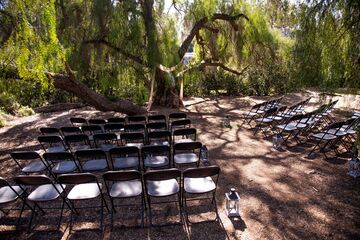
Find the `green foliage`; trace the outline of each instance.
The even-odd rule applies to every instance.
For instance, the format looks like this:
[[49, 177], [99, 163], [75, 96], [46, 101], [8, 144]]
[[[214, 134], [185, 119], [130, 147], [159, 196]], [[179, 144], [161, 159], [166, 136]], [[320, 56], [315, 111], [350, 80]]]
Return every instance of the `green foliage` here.
[[17, 111], [17, 115], [20, 117], [31, 116], [29, 115], [34, 115], [35, 113], [33, 109], [27, 106], [21, 106]]
[[4, 111], [6, 113], [12, 114], [14, 115], [20, 106], [19, 103], [17, 103], [14, 96], [6, 92], [2, 92], [1, 94], [0, 92], [0, 110]]

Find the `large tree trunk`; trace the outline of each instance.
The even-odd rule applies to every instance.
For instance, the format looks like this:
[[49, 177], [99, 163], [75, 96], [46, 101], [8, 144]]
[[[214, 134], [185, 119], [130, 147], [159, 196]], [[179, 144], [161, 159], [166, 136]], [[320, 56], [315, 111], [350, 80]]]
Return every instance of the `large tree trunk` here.
[[68, 75], [62, 74], [50, 74], [49, 72], [48, 76], [52, 78], [56, 88], [64, 90], [73, 94], [83, 100], [90, 105], [101, 111], [112, 111], [124, 113], [129, 115], [142, 114], [147, 112], [145, 108], [138, 106], [131, 102], [127, 100], [120, 100], [115, 102], [111, 101], [104, 96], [95, 92], [84, 84]]
[[153, 80], [154, 85], [152, 87], [150, 95], [150, 100], [148, 104], [149, 111], [154, 106], [163, 106], [173, 108], [178, 108], [184, 105], [179, 96], [179, 91], [176, 85], [175, 78], [171, 79], [171, 74], [157, 67], [155, 71], [155, 75]]

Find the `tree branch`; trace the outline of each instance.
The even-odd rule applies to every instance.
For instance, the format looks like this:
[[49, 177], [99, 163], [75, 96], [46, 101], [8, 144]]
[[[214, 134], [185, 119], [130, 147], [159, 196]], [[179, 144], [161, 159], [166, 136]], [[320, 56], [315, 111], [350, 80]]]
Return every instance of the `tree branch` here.
[[228, 21], [236, 32], [238, 30], [238, 26], [235, 22], [236, 20], [240, 18], [245, 18], [246, 20], [250, 20], [249, 19], [246, 15], [242, 14], [238, 14], [233, 16], [226, 14], [214, 14], [210, 19], [206, 17], [203, 18], [196, 22], [188, 35], [181, 45], [178, 51], [178, 55], [181, 60], [183, 58], [193, 39], [202, 28], [205, 27], [206, 23], [210, 22], [211, 21], [221, 20]]
[[112, 44], [104, 39], [93, 39], [91, 40], [87, 40], [82, 42], [82, 44], [101, 44], [106, 46], [118, 52], [127, 58], [134, 61], [139, 64], [146, 66], [148, 66], [147, 65], [143, 59], [138, 56], [134, 55], [119, 47]]

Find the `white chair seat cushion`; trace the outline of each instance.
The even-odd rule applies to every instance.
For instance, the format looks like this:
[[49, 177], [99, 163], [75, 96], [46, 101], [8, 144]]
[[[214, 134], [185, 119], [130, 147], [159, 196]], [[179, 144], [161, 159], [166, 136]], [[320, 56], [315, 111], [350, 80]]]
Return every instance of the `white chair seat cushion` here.
[[28, 200], [37, 202], [55, 200], [53, 199], [57, 199], [62, 192], [66, 185], [62, 184], [63, 185], [57, 184], [53, 184], [55, 185], [50, 184], [46, 184], [38, 187], [33, 191], [32, 191], [28, 197]]
[[194, 142], [194, 140], [190, 138], [183, 138], [185, 139], [180, 139], [175, 141], [175, 143], [183, 143], [190, 142]]
[[75, 171], [77, 168], [76, 164], [72, 161], [62, 161], [58, 163], [52, 168], [52, 172], [58, 174], [67, 173]]
[[275, 115], [267, 117], [276, 121], [278, 121], [282, 120], [282, 117], [280, 116], [275, 116]]
[[74, 186], [69, 193], [68, 192], [67, 198], [71, 200], [79, 200], [90, 199], [95, 198], [100, 195], [100, 186], [101, 189], [102, 185], [100, 182], [99, 185], [99, 188], [97, 183], [86, 183], [82, 184], [79, 184]]
[[114, 182], [114, 183], [111, 188], [110, 191], [109, 195], [114, 198], [121, 197], [132, 197], [140, 195], [142, 192], [142, 187], [141, 180], [133, 180], [129, 181], [124, 181]]
[[254, 121], [259, 122], [269, 123], [273, 121], [273, 119], [269, 118], [259, 118]]
[[194, 153], [179, 153], [174, 155], [174, 162], [177, 164], [186, 164], [195, 163], [199, 161], [199, 156]]
[[329, 129], [327, 132], [334, 135], [339, 136], [345, 136], [347, 133], [341, 130], [335, 129]]
[[176, 179], [167, 179], [169, 180], [153, 181], [147, 181], [147, 190], [149, 195], [152, 196], [158, 196], [156, 197], [167, 196], [172, 195], [179, 192], [179, 185]]
[[113, 158], [113, 165], [115, 169], [119, 169], [128, 168], [137, 167], [139, 165], [139, 161], [138, 157], [120, 157], [116, 158]]
[[289, 124], [283, 124], [275, 126], [280, 129], [282, 129], [286, 131], [293, 131], [297, 129], [297, 127], [293, 125]]
[[143, 147], [143, 143], [126, 143], [125, 146], [134, 146], [140, 149]]
[[107, 152], [111, 149], [119, 146], [115, 144], [101, 144], [100, 147], [100, 149], [106, 152]]
[[211, 177], [193, 178], [189, 178], [185, 177], [184, 180], [184, 188], [185, 192], [190, 193], [204, 193], [209, 192], [215, 190], [216, 186], [214, 182]]
[[312, 135], [314, 137], [318, 139], [331, 140], [336, 139], [336, 136], [332, 135], [333, 134], [321, 133], [316, 133]]
[[105, 159], [97, 159], [93, 160], [89, 160], [84, 163], [82, 167], [84, 171], [90, 171], [103, 170], [107, 168], [107, 160]]
[[170, 146], [169, 142], [167, 141], [153, 141], [149, 144], [154, 146], [158, 146], [161, 145], [159, 146], [165, 145], [166, 146]]
[[13, 189], [12, 190], [9, 186], [5, 186], [1, 188], [0, 189], [0, 203], [7, 203], [15, 200], [19, 197], [18, 196], [17, 194], [21, 195], [23, 192], [23, 190], [18, 186], [12, 186]]
[[298, 128], [303, 128], [307, 127], [307, 124], [303, 123], [300, 122], [300, 123], [293, 124]]
[[51, 147], [47, 148], [46, 152], [52, 153], [55, 152], [63, 152], [67, 150], [62, 146], [53, 146], [55, 147]]
[[77, 145], [71, 146], [71, 151], [74, 152], [80, 150], [87, 150], [91, 148], [89, 145], [84, 145], [85, 144], [81, 145]]
[[144, 161], [144, 163], [145, 167], [160, 167], [168, 165], [169, 161], [168, 157], [166, 156], [154, 156], [150, 157], [146, 157]]
[[248, 117], [246, 116], [251, 117], [257, 115], [257, 113], [255, 112], [246, 112], [242, 114], [245, 116], [243, 117]]
[[39, 172], [44, 170], [46, 169], [46, 165], [43, 162], [39, 161], [35, 161], [33, 162], [32, 162], [25, 166], [22, 170], [22, 172], [29, 173], [35, 172]]

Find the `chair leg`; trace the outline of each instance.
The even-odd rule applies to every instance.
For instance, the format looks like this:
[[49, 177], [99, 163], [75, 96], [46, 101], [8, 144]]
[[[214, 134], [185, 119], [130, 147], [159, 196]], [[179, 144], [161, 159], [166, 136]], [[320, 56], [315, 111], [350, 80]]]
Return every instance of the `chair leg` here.
[[[103, 216], [104, 218], [103, 214], [104, 200], [105, 199], [101, 198], [101, 202], [100, 215], [100, 228], [102, 232], [103, 230]], [[109, 211], [108, 207], [107, 210]]]
[[150, 195], [148, 198], [148, 207], [149, 205], [148, 214], [149, 226], [152, 227], [152, 217], [151, 204]]
[[318, 146], [319, 146], [320, 142], [319, 140], [317, 143], [313, 148], [308, 155], [308, 159], [310, 156], [315, 150]]
[[178, 203], [179, 207], [178, 205], [179, 209], [180, 223], [184, 222], [182, 220], [182, 214], [183, 216], [182, 212], [181, 199], [181, 194], [180, 193], [176, 194], [178, 195]]
[[61, 213], [60, 211], [60, 216], [57, 228], [57, 230], [59, 230], [61, 225], [62, 215], [63, 217], [63, 212], [65, 204], [64, 200], [62, 203]]

